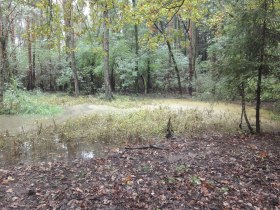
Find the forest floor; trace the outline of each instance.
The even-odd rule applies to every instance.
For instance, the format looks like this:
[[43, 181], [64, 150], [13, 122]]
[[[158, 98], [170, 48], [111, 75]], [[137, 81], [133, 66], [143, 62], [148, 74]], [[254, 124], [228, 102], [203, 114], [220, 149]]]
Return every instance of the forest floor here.
[[127, 145], [111, 152], [105, 157], [88, 160], [56, 161], [25, 165], [16, 165], [0, 169], [0, 209], [7, 209], [150, 209], [280, 209], [280, 134], [265, 134], [258, 136], [252, 135], [248, 136], [244, 135], [236, 136], [213, 134], [209, 136], [205, 135], [201, 137], [165, 139], [154, 145]]

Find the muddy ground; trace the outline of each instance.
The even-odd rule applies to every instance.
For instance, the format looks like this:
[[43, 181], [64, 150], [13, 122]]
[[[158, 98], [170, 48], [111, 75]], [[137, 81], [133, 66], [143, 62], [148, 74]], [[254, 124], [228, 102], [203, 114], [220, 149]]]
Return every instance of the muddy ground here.
[[0, 209], [7, 209], [150, 209], [280, 209], [280, 134], [266, 134], [259, 136], [223, 136], [219, 134], [190, 139], [185, 138], [165, 139], [155, 145], [129, 145], [125, 147], [112, 149], [106, 157], [87, 160], [59, 161], [22, 165], [11, 166], [0, 169]]

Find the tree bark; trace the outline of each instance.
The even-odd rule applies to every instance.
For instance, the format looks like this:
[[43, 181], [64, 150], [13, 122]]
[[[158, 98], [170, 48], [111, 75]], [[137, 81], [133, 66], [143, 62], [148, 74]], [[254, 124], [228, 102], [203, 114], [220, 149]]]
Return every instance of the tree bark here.
[[30, 18], [28, 15], [26, 18], [26, 26], [27, 40], [28, 56], [28, 71], [27, 78], [28, 76], [27, 83], [27, 90], [33, 90], [33, 71], [32, 54], [32, 45], [31, 40], [30, 23]]
[[11, 37], [12, 53], [11, 55], [13, 60], [13, 64], [12, 75], [13, 76], [17, 75], [18, 71], [17, 60], [16, 45], [15, 40], [15, 17], [13, 17], [13, 19], [11, 21], [11, 27], [10, 31]]
[[105, 96], [107, 100], [112, 100], [113, 98], [110, 81], [110, 74], [109, 55], [109, 29], [108, 25], [109, 17], [108, 7], [106, 4], [104, 9], [103, 16], [103, 31], [104, 29], [103, 36], [103, 48], [104, 52], [103, 63], [104, 76], [105, 92]]
[[189, 23], [189, 30], [188, 35], [189, 33], [189, 38], [190, 44], [188, 52], [189, 50], [189, 83], [188, 87], [189, 95], [192, 96], [193, 94], [193, 79], [195, 71], [196, 52], [196, 28], [194, 23], [190, 20]]
[[253, 133], [253, 129], [251, 125], [247, 116], [246, 108], [246, 104], [245, 91], [244, 82], [242, 82], [241, 85], [240, 89], [241, 97], [241, 104], [242, 108], [241, 113], [241, 118], [239, 126], [241, 130], [242, 129], [242, 125], [243, 117], [244, 117], [247, 127], [252, 135]]
[[75, 49], [76, 47], [74, 32], [74, 29], [72, 25], [71, 36], [71, 67], [73, 74], [74, 84], [75, 96], [78, 96], [79, 94], [79, 86], [78, 77], [76, 61], [74, 48]]
[[5, 23], [3, 19], [2, 13], [2, 9], [0, 4], [0, 109], [4, 108], [3, 107], [3, 103], [4, 97], [3, 98], [4, 90], [4, 74], [6, 63], [5, 53], [6, 49], [5, 27]]
[[147, 65], [147, 93], [149, 93], [152, 88], [151, 72], [150, 60], [149, 56], [148, 58]]
[[[264, 17], [264, 20], [262, 26], [262, 37], [261, 44], [260, 61], [259, 59], [260, 65], [258, 69], [257, 85], [256, 94], [256, 133], [261, 133], [260, 113], [261, 103], [261, 92], [262, 80], [262, 76], [264, 68], [265, 56], [266, 35], [266, 17]], [[265, 0], [263, 5], [265, 13], [267, 10], [267, 1]]]
[[[136, 92], [140, 91], [139, 90], [138, 77], [139, 79], [139, 64], [138, 62], [139, 52], [138, 31], [138, 27], [136, 23], [134, 26], [135, 45], [135, 48], [136, 62], [135, 68], [136, 74], [135, 84]], [[136, 0], [132, 0], [133, 8], [136, 8]]]
[[[260, 134], [259, 133], [261, 132], [260, 117], [261, 98], [261, 90], [262, 76], [262, 72], [263, 68], [262, 63], [258, 70], [257, 88], [256, 93], [256, 133]], [[263, 55], [261, 55], [261, 60], [263, 60]]]
[[64, 21], [65, 27], [65, 42], [66, 48], [67, 60], [72, 71], [73, 78], [74, 82], [74, 95], [77, 96], [79, 95], [79, 84], [77, 71], [76, 64], [75, 52], [74, 50], [76, 46], [75, 45], [75, 40], [73, 24], [72, 17], [73, 19], [73, 9], [72, 0], [63, 0]]
[[0, 109], [3, 108], [4, 94], [4, 84], [7, 78], [8, 68], [9, 70], [8, 53], [8, 23], [9, 21], [7, 17], [3, 15], [3, 7], [2, 9], [0, 4]]
[[177, 63], [171, 47], [171, 45], [169, 41], [170, 40], [166, 40], [166, 43], [168, 47], [169, 54], [171, 57], [174, 67], [177, 79], [178, 86], [179, 90], [179, 93], [182, 94], [182, 90], [181, 81], [180, 75]]

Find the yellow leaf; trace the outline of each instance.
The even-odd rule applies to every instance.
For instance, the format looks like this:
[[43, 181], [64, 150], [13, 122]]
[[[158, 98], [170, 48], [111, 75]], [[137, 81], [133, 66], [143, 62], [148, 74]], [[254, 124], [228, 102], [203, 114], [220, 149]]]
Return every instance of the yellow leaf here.
[[12, 193], [13, 191], [13, 189], [11, 188], [6, 191], [8, 193]]

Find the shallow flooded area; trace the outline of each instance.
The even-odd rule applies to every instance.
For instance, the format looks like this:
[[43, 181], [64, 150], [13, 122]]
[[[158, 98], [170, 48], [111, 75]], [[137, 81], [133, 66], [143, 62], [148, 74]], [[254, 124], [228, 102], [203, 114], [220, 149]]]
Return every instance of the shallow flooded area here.
[[[115, 141], [108, 141], [103, 139], [90, 141], [85, 137], [81, 136], [77, 137], [73, 140], [65, 140], [63, 136], [64, 132], [57, 132], [56, 127], [65, 123], [75, 121], [81, 117], [94, 115], [107, 117], [115, 114], [124, 115], [143, 110], [147, 110], [151, 111], [155, 110], [168, 109], [169, 111], [176, 112], [180, 115], [180, 111], [189, 110], [199, 111], [203, 114], [202, 118], [217, 117], [217, 121], [225, 117], [229, 119], [233, 119], [237, 122], [240, 115], [239, 110], [239, 106], [234, 104], [213, 104], [175, 99], [170, 100], [159, 100], [158, 103], [153, 102], [149, 104], [138, 105], [134, 107], [123, 108], [115, 106], [90, 104], [90, 103], [76, 105], [72, 106], [64, 107], [64, 112], [54, 116], [15, 115], [0, 115], [0, 132], [2, 140], [0, 138], [0, 166], [2, 166], [19, 163], [24, 163], [55, 160], [59, 159], [70, 160], [78, 158], [89, 159], [106, 154], [108, 151], [117, 149], [122, 144]], [[266, 129], [272, 130], [278, 127], [280, 122], [270, 122], [269, 114], [265, 113], [262, 121], [266, 125]], [[249, 109], [248, 113], [253, 115], [253, 109]], [[50, 138], [45, 138], [49, 131]], [[41, 135], [42, 131], [46, 134]], [[88, 129], [85, 125], [84, 129]], [[107, 132], [102, 130], [99, 132]], [[74, 131], [77, 128], [73, 127]], [[99, 128], [103, 126], [101, 124]]]

